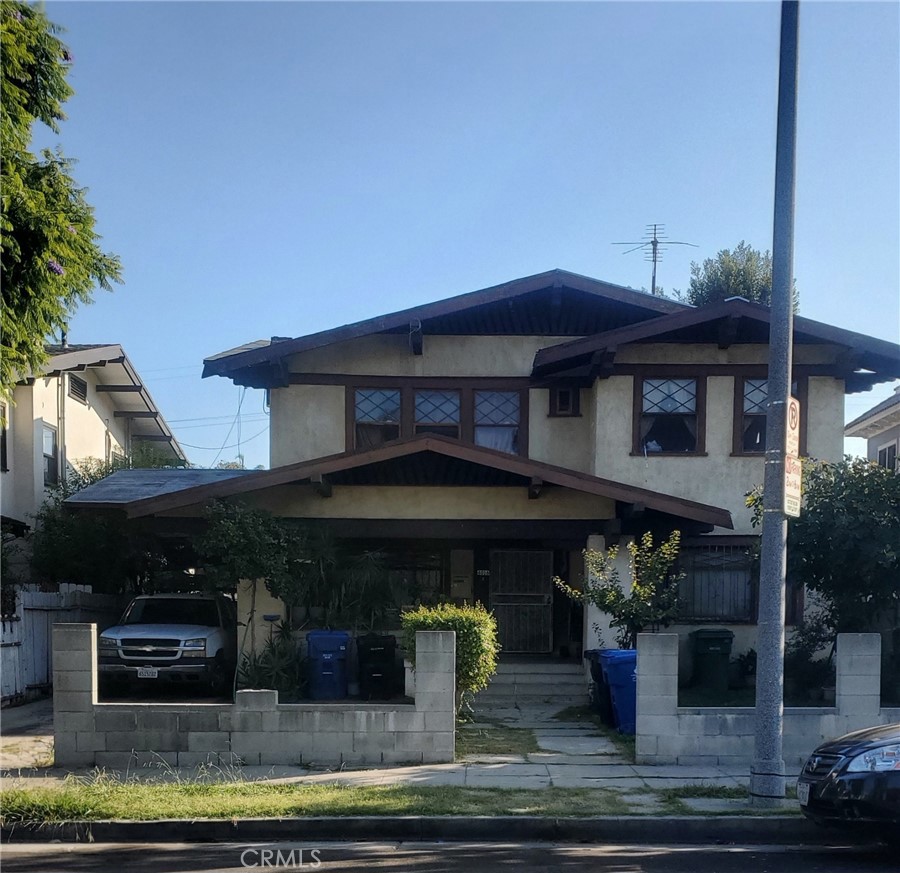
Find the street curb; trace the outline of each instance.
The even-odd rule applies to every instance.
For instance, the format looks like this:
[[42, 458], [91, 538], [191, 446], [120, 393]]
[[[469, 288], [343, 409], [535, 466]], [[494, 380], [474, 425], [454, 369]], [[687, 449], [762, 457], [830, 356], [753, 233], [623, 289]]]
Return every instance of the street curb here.
[[128, 843], [322, 841], [458, 841], [489, 842], [532, 841], [622, 844], [682, 843], [687, 844], [731, 843], [748, 844], [827, 844], [829, 833], [800, 818], [786, 816], [656, 817], [620, 817], [564, 818], [513, 816], [478, 817], [464, 816], [373, 816], [369, 817], [321, 817], [272, 819], [184, 820], [35, 823], [3, 826], [0, 830], [1, 842]]

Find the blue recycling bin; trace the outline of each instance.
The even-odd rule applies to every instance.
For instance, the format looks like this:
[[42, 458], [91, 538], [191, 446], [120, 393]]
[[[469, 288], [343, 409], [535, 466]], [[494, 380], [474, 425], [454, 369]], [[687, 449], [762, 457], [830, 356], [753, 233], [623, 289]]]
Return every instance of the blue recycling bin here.
[[601, 665], [609, 686], [615, 725], [621, 733], [634, 734], [636, 727], [636, 667], [637, 653], [635, 649], [627, 650], [602, 650], [600, 656]]
[[348, 696], [347, 663], [347, 652], [351, 634], [341, 631], [314, 630], [307, 634], [309, 681], [308, 690], [310, 700], [334, 700], [343, 699]]

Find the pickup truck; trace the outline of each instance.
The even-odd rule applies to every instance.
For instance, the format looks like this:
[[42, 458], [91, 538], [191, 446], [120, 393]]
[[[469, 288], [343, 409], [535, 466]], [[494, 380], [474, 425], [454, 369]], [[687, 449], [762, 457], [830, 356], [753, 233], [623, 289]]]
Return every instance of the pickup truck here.
[[162, 594], [139, 596], [133, 599], [124, 612], [119, 624], [102, 631], [98, 643], [98, 672], [101, 689], [107, 691], [118, 685], [152, 687], [164, 683], [177, 683], [183, 686], [194, 685], [217, 694], [225, 692], [232, 684], [237, 660], [237, 625], [234, 601], [222, 594]]

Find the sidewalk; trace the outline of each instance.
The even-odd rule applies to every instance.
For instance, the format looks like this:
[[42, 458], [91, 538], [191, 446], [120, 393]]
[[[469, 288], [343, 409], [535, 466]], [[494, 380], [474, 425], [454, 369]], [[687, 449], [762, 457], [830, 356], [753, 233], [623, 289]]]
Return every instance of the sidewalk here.
[[[400, 785], [519, 789], [580, 788], [615, 790], [632, 814], [647, 815], [661, 810], [664, 802], [657, 791], [688, 786], [728, 789], [746, 788], [749, 782], [749, 766], [724, 767], [638, 766], [625, 758], [615, 744], [590, 723], [554, 720], [555, 709], [533, 707], [477, 713], [475, 724], [459, 728], [463, 732], [502, 726], [532, 731], [539, 750], [523, 755], [470, 755], [452, 764], [330, 770], [296, 766], [212, 766], [198, 770], [194, 768], [148, 767], [126, 772], [110, 772], [108, 776], [155, 781], [260, 781], [276, 784], [341, 784], [349, 786], [377, 786]], [[52, 731], [47, 733], [47, 701], [31, 705], [31, 714], [17, 713], [9, 736], [8, 729], [13, 711], [4, 712], [0, 767], [4, 787], [59, 784], [70, 771], [38, 766], [27, 758], [26, 743], [34, 743], [33, 751], [46, 759], [52, 749]], [[696, 797], [683, 800], [694, 810], [716, 812], [747, 809], [745, 797]], [[73, 771], [78, 776], [90, 777], [91, 770]]]

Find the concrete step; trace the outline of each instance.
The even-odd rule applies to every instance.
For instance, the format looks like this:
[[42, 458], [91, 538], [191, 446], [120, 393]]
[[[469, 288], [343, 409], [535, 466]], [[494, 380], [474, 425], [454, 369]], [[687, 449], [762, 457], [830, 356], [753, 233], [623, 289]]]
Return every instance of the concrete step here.
[[529, 675], [525, 674], [498, 674], [491, 679], [491, 686], [496, 687], [527, 686], [558, 686], [562, 687], [579, 686], [587, 687], [588, 679], [582, 674], [562, 674], [558, 675], [538, 674]]
[[497, 675], [584, 675], [584, 666], [575, 662], [517, 662], [501, 661], [497, 668]]

